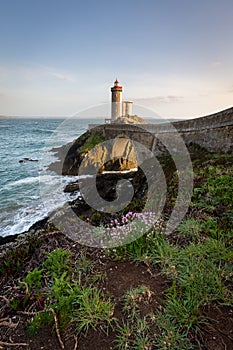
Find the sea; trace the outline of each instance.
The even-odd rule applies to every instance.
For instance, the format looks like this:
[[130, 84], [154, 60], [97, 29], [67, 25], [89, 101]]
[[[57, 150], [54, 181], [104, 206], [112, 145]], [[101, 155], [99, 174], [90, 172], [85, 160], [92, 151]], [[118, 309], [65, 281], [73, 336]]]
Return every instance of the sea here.
[[53, 149], [67, 144], [76, 139], [88, 129], [88, 124], [103, 124], [103, 119], [53, 118], [0, 118], [0, 236], [4, 237], [10, 235], [18, 234], [26, 231], [36, 222], [48, 216], [49, 212], [63, 205], [67, 199], [61, 190], [61, 186], [65, 187], [66, 183], [71, 182], [71, 177], [62, 177], [48, 170], [48, 165], [57, 160], [56, 155]]

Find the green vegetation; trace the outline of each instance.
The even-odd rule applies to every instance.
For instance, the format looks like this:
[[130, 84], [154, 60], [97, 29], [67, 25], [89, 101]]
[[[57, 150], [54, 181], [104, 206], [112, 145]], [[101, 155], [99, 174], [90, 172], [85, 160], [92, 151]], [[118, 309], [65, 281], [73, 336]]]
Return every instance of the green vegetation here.
[[48, 325], [53, 325], [54, 320], [53, 316], [51, 312], [41, 312], [37, 314], [29, 325], [27, 331], [28, 335], [31, 337], [35, 336], [37, 334], [38, 330]]
[[128, 290], [125, 296], [124, 300], [124, 304], [123, 311], [128, 313], [128, 318], [133, 319], [140, 311], [139, 303], [143, 301], [144, 302], [149, 303], [152, 295], [154, 293], [146, 286], [142, 285], [137, 288]]
[[28, 273], [24, 280], [24, 281], [28, 286], [29, 290], [37, 289], [41, 288], [41, 281], [42, 277], [43, 269], [42, 270], [38, 270], [38, 268], [35, 268], [34, 270]]
[[[20, 310], [34, 305], [35, 315], [28, 326], [28, 333], [31, 337], [40, 329], [48, 325], [55, 329], [55, 323], [51, 308], [57, 316], [59, 329], [62, 335], [70, 325], [75, 329], [76, 335], [87, 336], [90, 330], [106, 333], [112, 332], [115, 338], [113, 349], [120, 350], [126, 349], [141, 350], [151, 349], [168, 350], [184, 350], [201, 348], [199, 335], [207, 324], [212, 321], [203, 312], [204, 307], [211, 307], [212, 303], [227, 306], [232, 305], [232, 286], [231, 281], [233, 273], [232, 263], [233, 259], [232, 243], [233, 221], [233, 161], [233, 155], [207, 155], [200, 159], [193, 160], [195, 188], [189, 210], [177, 229], [172, 234], [164, 235], [164, 229], [166, 214], [170, 213], [177, 191], [177, 174], [168, 177], [168, 191], [167, 198], [170, 199], [164, 211], [164, 218], [158, 225], [130, 244], [101, 252], [107, 260], [132, 262], [138, 264], [142, 262], [152, 274], [160, 272], [167, 284], [161, 301], [150, 308], [156, 297], [156, 291], [147, 285], [139, 283], [137, 287], [129, 287], [120, 300], [114, 299], [110, 293], [106, 292], [106, 270], [96, 271], [94, 259], [81, 252], [75, 259], [70, 251], [62, 249], [55, 250], [48, 254], [43, 264], [28, 272], [19, 288], [22, 295], [11, 298], [10, 305], [12, 310]], [[85, 150], [95, 144], [96, 139], [91, 136], [85, 144]], [[10, 266], [4, 265], [4, 272], [9, 273]], [[93, 212], [93, 220], [99, 220]], [[30, 253], [23, 251], [23, 257]]]
[[71, 271], [70, 253], [60, 248], [58, 250], [51, 252], [48, 258], [44, 263], [44, 265], [47, 269], [52, 278], [56, 279], [60, 277], [64, 273], [66, 274]]
[[[233, 166], [229, 156], [219, 156], [213, 155], [211, 159], [201, 166], [199, 161], [194, 162], [195, 179], [200, 185], [194, 188], [194, 193], [188, 214], [175, 232], [169, 237], [164, 236], [160, 230], [151, 232], [126, 246], [117, 248], [112, 254], [116, 258], [121, 258], [126, 256], [130, 259], [143, 261], [150, 266], [160, 265], [163, 273], [171, 282], [171, 286], [165, 292], [166, 297], [163, 309], [157, 313], [155, 322], [160, 331], [156, 340], [151, 333], [146, 334], [147, 344], [149, 350], [154, 343], [160, 349], [195, 349], [189, 338], [190, 331], [196, 334], [201, 331], [203, 324], [208, 324], [209, 320], [202, 315], [202, 307], [214, 301], [224, 305], [232, 305], [232, 291], [227, 288], [227, 282], [231, 279], [233, 272], [232, 263], [233, 259], [232, 242], [232, 212]], [[136, 328], [136, 320], [131, 325], [127, 323], [120, 327], [117, 344], [119, 349], [136, 348], [130, 340]], [[130, 290], [127, 294], [127, 310], [131, 311], [130, 316], [134, 318], [137, 310], [136, 295]], [[171, 189], [174, 190], [173, 179], [171, 179]], [[179, 241], [183, 239], [185, 244], [179, 245]], [[131, 297], [131, 303], [128, 302]]]
[[148, 315], [141, 318], [137, 316], [131, 321], [126, 321], [126, 323], [118, 324], [117, 331], [117, 338], [115, 342], [116, 346], [116, 349], [123, 350], [130, 349], [141, 350], [148, 349], [152, 349], [153, 341], [151, 334], [151, 326], [153, 322], [153, 315]]
[[[163, 273], [167, 275], [172, 281], [172, 286], [166, 292], [166, 298], [164, 311], [159, 314], [158, 325], [164, 332], [160, 337], [159, 344], [163, 343], [168, 335], [169, 330], [174, 329], [178, 337], [182, 336], [182, 343], [180, 349], [186, 336], [191, 328], [196, 331], [200, 331], [200, 325], [204, 322], [208, 322], [203, 317], [201, 313], [201, 306], [212, 301], [227, 302], [230, 293], [224, 285], [222, 277], [229, 277], [229, 268], [230, 266], [228, 252], [223, 244], [218, 244], [213, 240], [209, 240], [203, 244], [200, 243], [196, 245], [190, 244], [186, 249], [180, 250], [173, 248], [166, 247], [167, 243], [164, 243], [160, 256], [160, 260], [163, 267]], [[177, 342], [173, 332], [173, 341]], [[176, 349], [174, 343], [171, 348]], [[217, 246], [221, 249], [223, 250], [216, 250]], [[166, 324], [166, 333], [164, 326]], [[169, 254], [164, 253], [169, 251]], [[185, 340], [188, 344], [188, 339]]]
[[91, 134], [86, 141], [82, 147], [80, 147], [80, 151], [84, 153], [86, 153], [92, 149], [95, 146], [105, 141], [105, 139], [101, 134], [95, 133], [96, 134]]
[[[21, 292], [9, 301], [11, 309], [16, 311], [36, 303], [37, 307], [40, 311], [32, 318], [28, 326], [28, 335], [33, 336], [42, 328], [48, 325], [54, 325], [54, 317], [50, 310], [53, 310], [57, 316], [60, 330], [64, 331], [66, 326], [74, 323], [78, 333], [82, 332], [86, 333], [91, 328], [96, 329], [98, 325], [102, 330], [107, 331], [113, 319], [114, 305], [109, 298], [105, 296], [101, 290], [91, 285], [87, 286], [81, 283], [81, 277], [87, 274], [91, 265], [85, 256], [81, 255], [76, 264], [76, 278], [72, 279], [74, 270], [72, 266], [71, 256], [70, 252], [60, 249], [51, 252], [43, 264], [43, 269], [36, 268], [29, 272], [21, 283]], [[48, 287], [44, 288], [43, 280], [48, 280]]]
[[1, 261], [0, 268], [0, 274], [6, 274], [11, 275], [20, 274], [22, 271], [22, 261], [27, 260], [30, 255], [32, 255], [36, 248], [40, 245], [41, 241], [41, 240], [38, 236], [36, 240], [32, 234], [31, 236], [29, 236], [27, 240], [27, 244], [23, 244], [16, 248], [17, 249], [12, 249], [8, 254], [8, 258]]
[[82, 331], [86, 334], [90, 328], [97, 329], [97, 326], [104, 330], [108, 330], [108, 328], [111, 324], [113, 322], [113, 318], [114, 306], [110, 299], [106, 299], [101, 291], [96, 288], [90, 287], [86, 287], [81, 290], [80, 295], [73, 304], [78, 306], [74, 310], [73, 319], [77, 324], [77, 330]]

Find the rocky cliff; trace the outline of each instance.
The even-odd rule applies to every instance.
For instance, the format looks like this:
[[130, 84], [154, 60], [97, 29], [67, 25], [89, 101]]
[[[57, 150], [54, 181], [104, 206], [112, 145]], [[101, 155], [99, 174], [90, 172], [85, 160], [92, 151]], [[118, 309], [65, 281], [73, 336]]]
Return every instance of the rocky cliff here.
[[[119, 137], [109, 140], [104, 140], [103, 136], [87, 132], [74, 142], [67, 151], [63, 161], [62, 174], [65, 175], [76, 175], [102, 173], [106, 171], [128, 171], [137, 168], [137, 158], [133, 143], [131, 140], [126, 137]], [[65, 153], [60, 151], [60, 155]]]
[[128, 116], [121, 117], [117, 118], [117, 120], [113, 123], [122, 124], [120, 123], [127, 124], [146, 124], [146, 121], [142, 118], [136, 115], [131, 115], [133, 116], [128, 115]]

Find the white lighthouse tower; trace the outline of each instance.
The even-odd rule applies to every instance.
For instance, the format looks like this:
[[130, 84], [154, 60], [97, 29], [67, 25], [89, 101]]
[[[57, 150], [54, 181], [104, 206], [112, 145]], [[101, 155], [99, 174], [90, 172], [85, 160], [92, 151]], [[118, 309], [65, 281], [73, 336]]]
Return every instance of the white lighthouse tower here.
[[114, 86], [111, 88], [112, 96], [111, 116], [111, 120], [114, 121], [121, 116], [121, 110], [122, 92], [122, 86], [120, 86], [118, 80], [116, 79], [115, 83], [114, 81]]

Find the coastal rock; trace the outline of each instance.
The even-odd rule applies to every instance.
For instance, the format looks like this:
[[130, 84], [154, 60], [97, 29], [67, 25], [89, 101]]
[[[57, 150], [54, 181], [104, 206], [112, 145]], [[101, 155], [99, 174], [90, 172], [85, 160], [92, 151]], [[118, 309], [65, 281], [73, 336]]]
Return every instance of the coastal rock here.
[[19, 163], [23, 163], [27, 161], [34, 162], [38, 162], [38, 160], [37, 159], [33, 159], [26, 157], [24, 158], [20, 160], [19, 159]]
[[102, 173], [105, 171], [128, 171], [137, 168], [137, 158], [135, 150], [132, 141], [124, 137], [120, 137], [113, 140], [106, 141], [96, 146], [91, 150], [88, 153], [83, 160], [80, 170], [80, 174], [86, 173], [87, 169], [90, 174], [98, 173]]
[[136, 115], [129, 115], [127, 116], [123, 116], [116, 119], [117, 120], [113, 122], [119, 124], [123, 124], [121, 123], [125, 124], [146, 124], [147, 122], [142, 118]]
[[[125, 137], [118, 137], [114, 139], [101, 142], [99, 144], [95, 145], [89, 151], [83, 151], [90, 135], [89, 133], [85, 133], [81, 138], [76, 140], [67, 152], [67, 153], [62, 164], [62, 175], [87, 175], [99, 173], [103, 173], [105, 171], [129, 171], [133, 169], [137, 169], [137, 155], [132, 141]], [[52, 170], [54, 170], [53, 166]]]
[[79, 184], [76, 182], [72, 182], [67, 185], [66, 186], [64, 190], [65, 193], [73, 193], [79, 191]]
[[[72, 194], [78, 191], [80, 192], [79, 197], [70, 202], [70, 206], [77, 215], [81, 217], [85, 217], [89, 220], [94, 215], [92, 205], [87, 203], [95, 203], [95, 208], [99, 208], [96, 215], [100, 218], [101, 222], [107, 223], [113, 216], [102, 212], [103, 199], [109, 203], [109, 207], [114, 206], [113, 201], [116, 203], [117, 198], [121, 198], [121, 203], [128, 203], [127, 194], [133, 191], [132, 205], [131, 211], [135, 206], [143, 207], [148, 187], [146, 178], [142, 171], [138, 167], [137, 156], [133, 141], [124, 136], [108, 140], [100, 139], [97, 132], [93, 138], [93, 133], [87, 132], [71, 144], [68, 149], [63, 147], [61, 150], [57, 150], [60, 158], [60, 166], [57, 161], [57, 169], [62, 169], [60, 174], [65, 175], [83, 176], [84, 177], [72, 182], [65, 187], [64, 192]], [[127, 182], [121, 183], [125, 179], [129, 181], [127, 186]], [[66, 152], [64, 160], [62, 158]]]
[[[59, 159], [59, 161], [52, 163], [48, 169], [54, 171], [60, 175], [72, 175], [76, 176], [81, 175], [88, 175], [112, 171], [129, 171], [137, 169], [138, 165], [136, 151], [132, 140], [124, 136], [119, 136], [115, 138], [107, 140], [101, 135], [98, 134], [98, 132], [94, 133], [92, 129], [92, 132], [88, 131], [82, 135], [71, 144], [58, 148], [53, 150]], [[96, 137], [97, 143], [93, 142], [93, 136]]]
[[[115, 204], [111, 203], [111, 202], [116, 200], [119, 194], [117, 187], [122, 179], [128, 180], [130, 185], [133, 189], [133, 197], [128, 209], [130, 212], [137, 208], [140, 212], [144, 207], [147, 195], [148, 185], [147, 180], [144, 174], [141, 169], [135, 172], [113, 174], [98, 174], [95, 179], [97, 192], [93, 193], [93, 178], [82, 179], [80, 185], [84, 189], [85, 195], [84, 199], [81, 192], [79, 197], [71, 202], [70, 203], [71, 208], [76, 214], [78, 216], [82, 218], [87, 218], [88, 221], [93, 221], [92, 224], [109, 224], [113, 218], [117, 218], [117, 215], [121, 213], [114, 210], [112, 214], [108, 212], [104, 212], [100, 209], [102, 200], [103, 199], [109, 203], [109, 207], [115, 208]], [[96, 210], [89, 206], [89, 198], [93, 202], [94, 200]], [[124, 193], [121, 193], [122, 202], [124, 202]], [[94, 214], [95, 219], [92, 218]]]

